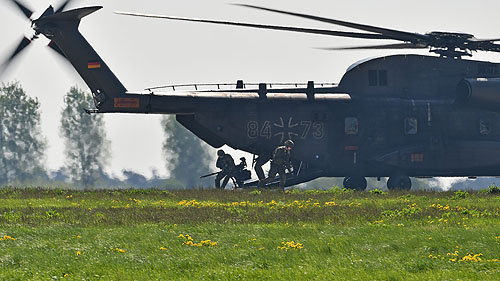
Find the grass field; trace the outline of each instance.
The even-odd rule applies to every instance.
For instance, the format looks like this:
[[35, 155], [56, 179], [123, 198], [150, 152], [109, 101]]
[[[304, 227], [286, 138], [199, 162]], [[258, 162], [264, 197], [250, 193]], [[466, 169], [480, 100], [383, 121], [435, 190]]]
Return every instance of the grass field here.
[[215, 190], [168, 191], [129, 190], [121, 191], [78, 191], [21, 189], [0, 189], [0, 280], [247, 280], [251, 279], [268, 280], [500, 280], [500, 195], [495, 188], [481, 192], [382, 192], [377, 190], [369, 192], [353, 192], [335, 188], [328, 191], [244, 191], [238, 192]]

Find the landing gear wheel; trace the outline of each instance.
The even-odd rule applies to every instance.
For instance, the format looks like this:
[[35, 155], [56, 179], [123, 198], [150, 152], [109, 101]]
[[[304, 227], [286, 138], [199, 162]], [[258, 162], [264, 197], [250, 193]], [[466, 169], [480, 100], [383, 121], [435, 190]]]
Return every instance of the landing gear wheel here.
[[394, 175], [396, 176], [391, 176], [387, 182], [387, 188], [390, 190], [410, 190], [412, 185], [411, 180], [408, 176], [404, 175]]
[[351, 189], [359, 191], [363, 191], [365, 190], [367, 186], [367, 182], [365, 177], [359, 176], [351, 176], [353, 177], [348, 177], [344, 178], [343, 185], [344, 189], [345, 188]]

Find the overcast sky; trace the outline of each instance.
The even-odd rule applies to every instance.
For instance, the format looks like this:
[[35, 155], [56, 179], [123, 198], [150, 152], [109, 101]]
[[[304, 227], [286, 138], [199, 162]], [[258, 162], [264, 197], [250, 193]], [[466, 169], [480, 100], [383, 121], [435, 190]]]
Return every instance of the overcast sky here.
[[[103, 9], [83, 19], [79, 29], [116, 74], [129, 91], [141, 90], [147, 87], [166, 84], [232, 82], [242, 79], [248, 82], [304, 82], [311, 80], [322, 82], [338, 82], [349, 65], [361, 59], [405, 52], [385, 51], [322, 51], [314, 48], [385, 43], [363, 40], [213, 25], [131, 17], [116, 15], [113, 11], [141, 12], [176, 16], [296, 26], [337, 30], [353, 30], [307, 20], [234, 6], [225, 1], [215, 0], [149, 1], [120, 1], [116, 0], [98, 1], [75, 0], [70, 7], [104, 5]], [[247, 0], [242, 3], [311, 14], [338, 19], [422, 33], [430, 31], [456, 31], [475, 34], [477, 38], [500, 38], [499, 19], [500, 1], [423, 0], [417, 1], [387, 0], [311, 1], [263, 1]], [[38, 98], [41, 103], [43, 132], [49, 143], [46, 162], [49, 169], [57, 169], [64, 164], [63, 145], [59, 132], [60, 116], [64, 95], [73, 84], [88, 89], [70, 65], [44, 46], [49, 42], [41, 37], [37, 42], [28, 48], [1, 78], [2, 82], [19, 80], [30, 96]], [[112, 144], [112, 158], [107, 171], [116, 174], [123, 169], [130, 169], [150, 175], [152, 169], [157, 169], [161, 175], [168, 175], [160, 148], [164, 138], [158, 116], [142, 115], [110, 114], [105, 116], [107, 134]], [[29, 23], [8, 0], [0, 0], [0, 33], [1, 37], [0, 54], [3, 59], [24, 35], [31, 36]], [[35, 18], [50, 4], [58, 6], [60, 2], [52, 3], [41, 0], [23, 0], [25, 4], [36, 11]], [[473, 57], [480, 60], [500, 61], [500, 54], [480, 53]], [[429, 54], [424, 50], [410, 53]]]

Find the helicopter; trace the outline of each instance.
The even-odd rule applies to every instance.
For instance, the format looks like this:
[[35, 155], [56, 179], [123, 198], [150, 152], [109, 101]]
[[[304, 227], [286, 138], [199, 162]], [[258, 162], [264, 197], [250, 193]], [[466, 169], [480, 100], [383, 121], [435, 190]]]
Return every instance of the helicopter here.
[[[213, 147], [229, 146], [258, 156], [271, 155], [274, 148], [290, 138], [296, 144], [292, 154], [294, 170], [287, 174], [286, 186], [302, 183], [321, 177], [344, 177], [344, 187], [363, 190], [367, 187], [366, 177], [388, 177], [387, 189], [411, 189], [411, 178], [500, 176], [500, 117], [497, 109], [500, 101], [496, 93], [500, 88], [499, 63], [463, 59], [478, 51], [500, 52], [499, 39], [479, 39], [470, 34], [447, 32], [414, 33], [304, 14], [249, 5], [239, 5], [248, 8], [303, 18], [359, 30], [354, 32], [186, 18], [123, 12], [118, 14], [132, 16], [215, 24], [375, 40], [393, 40], [399, 42], [391, 44], [334, 48], [330, 50], [375, 49], [428, 49], [435, 55], [393, 55], [360, 61], [350, 66], [338, 84], [308, 82], [289, 85], [270, 83], [249, 84], [239, 79], [231, 89], [197, 90], [198, 84], [193, 84], [195, 91], [180, 92], [176, 91], [163, 92], [167, 87], [149, 88], [144, 92], [129, 92], [78, 30], [81, 19], [99, 10], [102, 6], [95, 6], [64, 10], [69, 0], [56, 10], [50, 5], [38, 19], [31, 19], [32, 11], [16, 0], [11, 0], [31, 22], [36, 35], [29, 39], [25, 37], [4, 64], [6, 66], [34, 40], [43, 35], [51, 40], [50, 47], [68, 60], [87, 84], [94, 98], [96, 109], [88, 110], [89, 114], [106, 113], [173, 114], [178, 122]], [[217, 88], [228, 85], [214, 84]], [[174, 91], [180, 85], [172, 85]]]

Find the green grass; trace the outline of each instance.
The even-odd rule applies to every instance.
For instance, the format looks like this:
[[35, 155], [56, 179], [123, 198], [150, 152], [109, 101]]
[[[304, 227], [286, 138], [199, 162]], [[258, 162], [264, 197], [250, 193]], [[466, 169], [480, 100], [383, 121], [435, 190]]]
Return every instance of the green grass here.
[[[247, 280], [251, 279], [270, 280], [500, 280], [500, 210], [500, 197], [498, 193], [476, 192], [421, 192], [407, 193], [351, 192], [338, 189], [327, 191], [288, 192], [268, 191], [257, 192], [247, 191], [237, 192], [213, 190], [171, 191], [79, 191], [23, 189], [0, 189], [0, 238], [14, 237], [0, 240], [0, 280]], [[214, 246], [188, 246], [180, 235], [191, 235], [195, 244], [205, 240], [218, 243]], [[302, 243], [303, 248], [282, 249], [283, 242]], [[479, 261], [465, 261], [476, 254], [481, 254]]]

